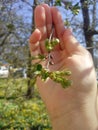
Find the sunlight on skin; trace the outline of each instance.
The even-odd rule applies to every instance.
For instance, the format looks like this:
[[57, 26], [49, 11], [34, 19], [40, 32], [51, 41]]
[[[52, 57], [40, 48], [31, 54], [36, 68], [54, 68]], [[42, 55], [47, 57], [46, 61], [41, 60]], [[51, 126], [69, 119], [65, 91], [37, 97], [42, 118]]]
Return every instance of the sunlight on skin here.
[[[58, 129], [67, 130], [97, 130], [98, 121], [97, 116], [97, 84], [94, 65], [93, 64], [92, 58], [88, 51], [80, 45], [70, 30], [65, 28], [64, 25], [63, 21], [59, 12], [55, 7], [51, 7], [51, 8], [47, 5], [46, 4], [42, 4], [42, 5], [37, 6], [35, 10], [35, 18], [36, 28], [37, 28], [33, 33], [30, 38], [30, 50], [32, 55], [42, 54], [46, 54], [47, 53], [45, 48], [44, 41], [49, 35], [51, 31], [52, 27], [52, 24], [54, 24], [55, 32], [54, 36], [60, 39], [60, 43], [58, 47], [55, 48], [51, 54], [53, 58], [55, 64], [49, 67], [49, 71], [69, 69], [72, 73], [73, 74], [69, 77], [73, 82], [72, 86], [66, 89], [63, 89], [60, 85], [49, 79], [45, 82], [41, 81], [40, 77], [39, 79], [38, 77], [37, 84], [38, 88], [41, 96], [46, 105], [52, 124], [53, 128], [53, 130], [60, 130]], [[46, 64], [41, 63], [44, 65]]]

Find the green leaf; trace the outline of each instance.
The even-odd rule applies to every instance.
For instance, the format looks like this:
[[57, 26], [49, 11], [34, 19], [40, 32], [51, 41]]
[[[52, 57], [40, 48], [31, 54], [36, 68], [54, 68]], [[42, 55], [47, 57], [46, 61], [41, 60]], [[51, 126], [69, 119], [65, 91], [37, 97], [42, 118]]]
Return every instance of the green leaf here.
[[49, 52], [53, 50], [55, 46], [59, 43], [59, 39], [55, 38], [51, 39], [49, 42], [49, 39], [46, 39], [45, 42], [45, 46], [47, 51]]
[[64, 25], [68, 27], [70, 26], [70, 23], [67, 18], [64, 22]]
[[71, 9], [73, 14], [77, 15], [79, 13], [80, 9], [79, 3], [77, 3], [71, 8], [73, 9]]
[[14, 30], [15, 27], [14, 26], [12, 23], [10, 23], [5, 26], [10, 30]]
[[67, 79], [63, 79], [63, 82], [62, 80], [61, 84], [63, 88], [67, 88], [72, 85], [72, 81]]
[[55, 2], [55, 6], [61, 6], [61, 0], [56, 0]]
[[36, 69], [37, 71], [41, 71], [42, 69], [42, 65], [41, 64], [37, 64]]
[[65, 76], [70, 76], [71, 75], [71, 71], [66, 70], [63, 70], [62, 72], [61, 70], [61, 74]]
[[79, 2], [78, 2], [74, 5], [72, 5], [72, 2], [66, 2], [66, 6], [64, 7], [68, 10], [71, 10], [74, 15], [77, 15], [79, 13], [80, 9]]
[[53, 47], [53, 48], [60, 42], [58, 38], [53, 38], [51, 41], [51, 43]]
[[45, 56], [41, 54], [38, 54], [38, 58], [41, 59], [45, 59]]
[[44, 60], [45, 58], [45, 56], [41, 54], [37, 54], [39, 55], [33, 56], [32, 55], [31, 60], [37, 60], [35, 59]]
[[50, 72], [44, 69], [41, 71], [41, 79], [44, 81], [48, 78], [50, 73], [48, 73]]

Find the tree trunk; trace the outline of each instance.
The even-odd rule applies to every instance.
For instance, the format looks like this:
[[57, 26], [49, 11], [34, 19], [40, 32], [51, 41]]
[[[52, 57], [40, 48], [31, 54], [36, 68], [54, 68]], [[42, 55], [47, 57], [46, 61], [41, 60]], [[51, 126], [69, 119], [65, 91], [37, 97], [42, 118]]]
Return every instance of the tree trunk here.
[[[34, 85], [35, 85], [34, 82], [32, 80], [33, 79], [32, 71], [31, 71], [31, 67], [32, 67], [33, 63], [31, 63], [31, 54], [29, 53], [29, 58], [28, 58], [28, 71], [27, 71], [27, 77], [28, 77], [28, 89], [27, 90], [26, 96], [27, 98], [32, 98], [34, 94]], [[34, 10], [38, 2], [37, 0], [34, 0], [33, 6], [32, 6], [33, 8], [32, 8], [32, 12], [34, 12]], [[32, 15], [32, 31], [33, 31], [34, 27], [35, 24], [34, 24], [34, 14]], [[53, 5], [53, 0], [50, 0], [50, 1], [45, 2], [50, 5], [51, 2], [51, 5]], [[48, 3], [47, 2], [48, 2]], [[32, 33], [32, 32], [31, 32]]]
[[[32, 74], [33, 76], [31, 69], [32, 68], [31, 55], [29, 51], [28, 58], [29, 56], [28, 61], [28, 67], [27, 71], [28, 83], [27, 82], [28, 87], [26, 95], [27, 98], [32, 98], [34, 94], [34, 84], [35, 86], [34, 82], [32, 82], [33, 77]], [[32, 8], [32, 12], [35, 12], [34, 11], [34, 10], [37, 4], [37, 0], [34, 0]], [[32, 29], [31, 34], [33, 32], [34, 28], [34, 14], [32, 13]]]
[[92, 49], [93, 44], [92, 35], [93, 37], [92, 32], [90, 25], [90, 18], [89, 13], [88, 4], [87, 0], [80, 0], [82, 8], [83, 18], [83, 27], [86, 44], [86, 47], [89, 48], [90, 48], [89, 51], [93, 57], [93, 47]]

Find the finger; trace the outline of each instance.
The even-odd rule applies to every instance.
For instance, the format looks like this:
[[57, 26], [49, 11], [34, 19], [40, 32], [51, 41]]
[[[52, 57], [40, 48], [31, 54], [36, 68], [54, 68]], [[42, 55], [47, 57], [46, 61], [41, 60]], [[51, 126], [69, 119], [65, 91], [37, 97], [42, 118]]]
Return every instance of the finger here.
[[56, 38], [57, 36], [60, 40], [61, 44], [60, 43], [62, 49], [63, 47], [62, 40], [62, 36], [64, 32], [65, 29], [63, 20], [61, 15], [57, 8], [53, 7], [52, 6], [51, 10], [53, 22], [55, 28], [56, 34]]
[[50, 7], [46, 4], [43, 4], [40, 6], [44, 7], [45, 11], [46, 19], [46, 23], [47, 33], [48, 38], [49, 37], [52, 30], [52, 18], [51, 11]]
[[47, 50], [46, 49], [44, 40], [46, 40], [46, 38], [49, 38], [52, 28], [52, 19], [50, 7], [46, 4], [45, 4], [40, 5], [44, 8], [45, 12], [45, 20], [46, 24], [45, 22], [46, 32], [47, 36], [43, 38], [40, 42], [41, 49], [42, 53], [47, 53]]
[[41, 33], [39, 29], [35, 29], [35, 30], [31, 35], [29, 39], [29, 42], [34, 46], [35, 43], [36, 45], [36, 42], [40, 41], [41, 37]]
[[41, 34], [39, 30], [37, 28], [32, 34], [30, 37], [29, 41], [30, 51], [32, 55], [35, 55], [40, 53], [39, 42], [41, 38]]
[[41, 41], [45, 39], [46, 39], [47, 35], [46, 24], [46, 16], [44, 7], [43, 7], [39, 5], [39, 7], [38, 5], [35, 9], [35, 13], [34, 11], [35, 17], [34, 16], [35, 20], [35, 23], [36, 27], [40, 30], [41, 34]]
[[41, 52], [42, 53], [44, 53], [42, 54], [46, 53], [45, 44], [44, 46], [44, 41], [47, 37], [47, 33], [46, 22], [46, 12], [44, 7], [40, 5], [36, 7], [35, 12], [35, 23], [36, 27], [40, 30], [41, 34], [40, 44], [39, 44]]

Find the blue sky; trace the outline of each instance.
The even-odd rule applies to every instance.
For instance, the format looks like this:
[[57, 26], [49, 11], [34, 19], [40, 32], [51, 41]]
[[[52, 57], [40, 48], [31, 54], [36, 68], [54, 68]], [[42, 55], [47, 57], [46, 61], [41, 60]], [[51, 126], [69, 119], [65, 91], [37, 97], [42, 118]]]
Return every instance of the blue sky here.
[[[27, 3], [23, 2], [21, 2], [21, 1], [17, 3], [13, 6], [16, 8], [17, 14], [21, 15], [22, 17], [23, 15], [24, 21], [25, 21], [29, 23], [31, 22], [32, 14], [32, 10], [31, 5], [30, 7]], [[27, 1], [32, 5], [33, 1], [31, 0], [28, 1], [28, 0]]]
[[[19, 5], [17, 12], [17, 14], [22, 15], [24, 19], [24, 21], [28, 22], [28, 24], [30, 24], [32, 19], [32, 8], [28, 5], [25, 3], [20, 1], [19, 3], [18, 1], [18, 7]], [[72, 18], [72, 16], [71, 12], [67, 10], [67, 11], [63, 8], [65, 7], [59, 7], [60, 12], [61, 11], [63, 19], [67, 19], [65, 18], [71, 19], [71, 20], [73, 23], [74, 20], [70, 18]], [[82, 32], [82, 36], [81, 33], [79, 33], [78, 29], [73, 27], [73, 29], [74, 33], [77, 38], [81, 43], [82, 45], [84, 41], [83, 39], [83, 35], [82, 37], [83, 33]], [[81, 22], [81, 26], [83, 24], [82, 19], [82, 14], [80, 9], [80, 13], [76, 16], [73, 18], [75, 19], [77, 24], [80, 24]], [[73, 1], [75, 0], [68, 0], [70, 1], [74, 2], [72, 3], [74, 4], [80, 1], [78, 0]], [[32, 5], [33, 4], [33, 0], [25, 0], [27, 1]]]
[[[31, 23], [31, 20], [32, 20], [32, 8], [28, 5], [26, 3], [20, 1], [18, 4], [18, 6], [20, 6], [18, 7], [17, 14], [22, 15], [24, 19], [24, 21], [28, 22], [29, 25]], [[71, 12], [67, 10], [66, 12], [65, 10], [64, 7], [59, 7], [60, 12], [61, 11], [63, 19], [66, 19], [67, 18], [70, 19], [72, 17]], [[81, 13], [80, 12], [78, 16], [75, 17], [82, 21], [82, 16], [81, 16]], [[32, 6], [33, 0], [27, 0]], [[74, 4], [77, 3], [79, 0], [74, 1]], [[77, 34], [75, 33], [75, 35]], [[21, 7], [19, 8], [19, 7]], [[80, 39], [80, 38], [78, 37]], [[22, 8], [21, 8], [22, 7]]]

